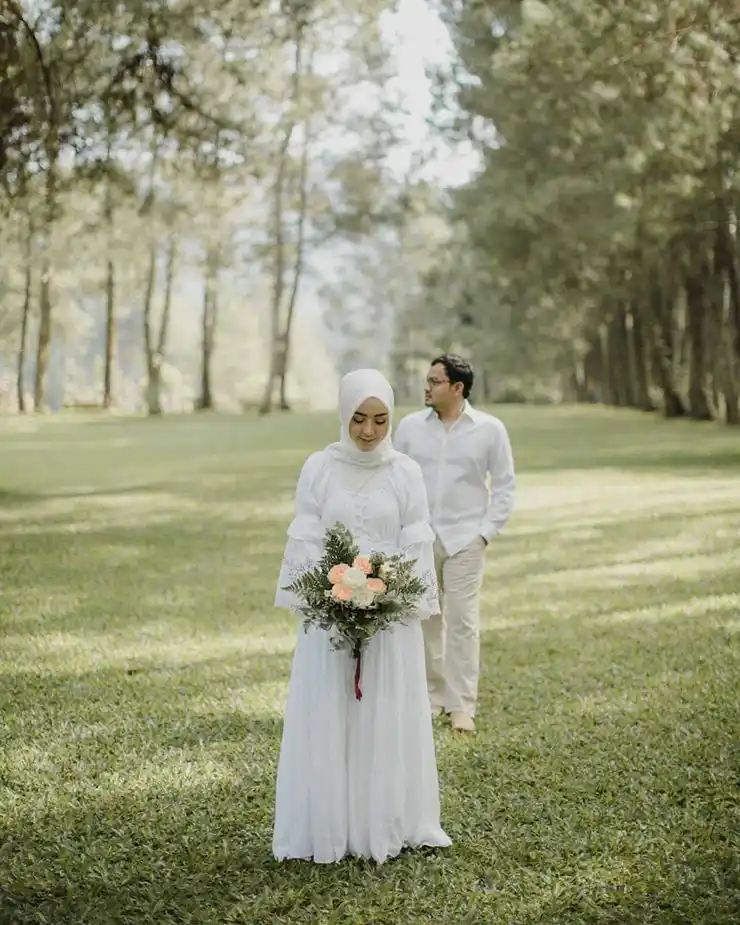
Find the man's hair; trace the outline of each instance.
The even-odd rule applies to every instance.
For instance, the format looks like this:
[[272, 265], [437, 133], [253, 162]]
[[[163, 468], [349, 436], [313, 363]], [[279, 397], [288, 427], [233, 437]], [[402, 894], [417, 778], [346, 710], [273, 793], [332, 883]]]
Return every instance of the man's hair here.
[[454, 384], [459, 383], [463, 383], [463, 396], [466, 400], [471, 392], [474, 382], [474, 374], [472, 366], [464, 359], [458, 355], [454, 354], [443, 354], [433, 359], [430, 365], [442, 365], [450, 382]]

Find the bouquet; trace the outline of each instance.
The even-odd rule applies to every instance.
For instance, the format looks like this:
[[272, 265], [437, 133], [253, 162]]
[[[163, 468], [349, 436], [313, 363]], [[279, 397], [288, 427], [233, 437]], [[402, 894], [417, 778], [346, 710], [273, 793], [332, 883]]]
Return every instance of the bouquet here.
[[427, 590], [426, 583], [414, 573], [415, 560], [406, 559], [401, 554], [389, 555], [375, 552], [362, 557], [350, 531], [343, 525], [337, 524], [327, 530], [324, 541], [324, 554], [316, 564], [303, 570], [284, 589], [295, 594], [300, 602], [296, 609], [303, 615], [305, 627], [314, 626], [330, 632], [332, 647], [336, 650], [349, 649], [356, 661], [354, 686], [356, 699], [361, 700], [360, 678], [362, 650], [370, 638], [410, 614]]

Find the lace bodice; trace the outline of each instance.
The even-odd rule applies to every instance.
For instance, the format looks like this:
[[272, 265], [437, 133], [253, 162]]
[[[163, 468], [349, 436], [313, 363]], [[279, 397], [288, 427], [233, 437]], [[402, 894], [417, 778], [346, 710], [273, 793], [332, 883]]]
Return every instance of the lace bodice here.
[[288, 528], [288, 540], [280, 573], [275, 603], [279, 607], [292, 607], [295, 603], [293, 595], [283, 590], [298, 570], [319, 559], [323, 551], [323, 538], [327, 529], [339, 521], [353, 533], [363, 555], [375, 551], [393, 554], [398, 552], [417, 560], [417, 569], [430, 589], [418, 615], [425, 618], [439, 611], [433, 554], [434, 535], [429, 524], [429, 514], [424, 483], [419, 465], [407, 457], [400, 457], [391, 464], [369, 472], [358, 473], [356, 468], [329, 458], [323, 453], [316, 453], [306, 461], [298, 481], [295, 500], [295, 516]]

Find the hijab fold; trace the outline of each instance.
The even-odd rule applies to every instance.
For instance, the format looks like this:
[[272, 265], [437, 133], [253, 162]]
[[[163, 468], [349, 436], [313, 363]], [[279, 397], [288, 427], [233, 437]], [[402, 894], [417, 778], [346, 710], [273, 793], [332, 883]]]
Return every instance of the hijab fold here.
[[[331, 457], [354, 466], [370, 469], [390, 464], [392, 460], [401, 455], [392, 445], [391, 438], [392, 427], [391, 422], [394, 409], [394, 396], [392, 387], [384, 376], [377, 369], [359, 369], [347, 374], [341, 379], [339, 387], [339, 410], [341, 425], [340, 440], [329, 445], [326, 450]], [[353, 416], [361, 404], [369, 398], [375, 398], [381, 401], [388, 410], [389, 418], [388, 432], [383, 440], [373, 450], [363, 451], [355, 444], [350, 435], [349, 428]]]

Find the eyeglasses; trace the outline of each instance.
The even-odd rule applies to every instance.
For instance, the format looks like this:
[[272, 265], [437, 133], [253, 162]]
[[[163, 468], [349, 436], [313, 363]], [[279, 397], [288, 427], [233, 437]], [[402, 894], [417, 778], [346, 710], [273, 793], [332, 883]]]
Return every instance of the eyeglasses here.
[[433, 378], [426, 378], [426, 384], [431, 388], [450, 382], [449, 378], [444, 380]]

